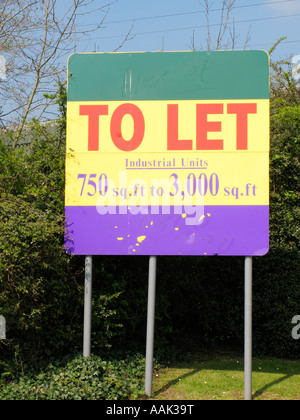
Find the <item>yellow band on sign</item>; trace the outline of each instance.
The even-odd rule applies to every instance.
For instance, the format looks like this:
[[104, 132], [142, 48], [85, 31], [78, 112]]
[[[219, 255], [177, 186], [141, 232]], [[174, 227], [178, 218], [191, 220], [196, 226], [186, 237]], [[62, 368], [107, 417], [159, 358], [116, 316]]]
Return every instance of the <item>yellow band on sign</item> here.
[[190, 204], [221, 205], [268, 205], [269, 201], [268, 165], [268, 153], [262, 153], [222, 153], [212, 154], [200, 152], [196, 158], [194, 154], [182, 153], [176, 153], [176, 156], [164, 153], [157, 154], [149, 153], [146, 157], [136, 153], [128, 157], [113, 153], [106, 153], [104, 158], [94, 155], [90, 156], [86, 153], [74, 155], [68, 158], [68, 167], [66, 173], [66, 205], [73, 206], [95, 206], [100, 203], [104, 205], [127, 205], [127, 201], [140, 200], [136, 205], [150, 205], [159, 197], [168, 201], [159, 201], [157, 205], [181, 205], [183, 200], [189, 200], [203, 197], [204, 202]]
[[66, 206], [126, 206], [131, 204], [136, 206], [189, 204], [194, 205], [267, 205], [269, 201], [268, 168], [269, 134], [269, 100], [245, 100], [203, 101], [186, 100], [182, 101], [138, 101], [127, 103], [119, 101], [107, 102], [68, 102], [66, 189]]
[[192, 151], [196, 153], [201, 150], [212, 151], [236, 152], [242, 150], [253, 152], [269, 151], [269, 100], [215, 100], [197, 101], [193, 100], [171, 101], [135, 101], [128, 103], [117, 101], [95, 102], [68, 102], [67, 151], [71, 150], [76, 153], [83, 153], [91, 151], [102, 153], [117, 153], [121, 151], [145, 153]]

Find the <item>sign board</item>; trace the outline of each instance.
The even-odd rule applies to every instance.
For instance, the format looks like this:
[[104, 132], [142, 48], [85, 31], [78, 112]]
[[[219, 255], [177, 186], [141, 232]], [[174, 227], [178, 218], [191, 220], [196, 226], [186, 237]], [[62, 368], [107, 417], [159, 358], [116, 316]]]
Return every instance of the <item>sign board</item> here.
[[66, 248], [71, 254], [88, 255], [263, 255], [268, 252], [269, 227], [269, 56], [264, 51], [101, 53], [75, 54], [68, 59], [68, 86], [65, 211], [66, 217]]

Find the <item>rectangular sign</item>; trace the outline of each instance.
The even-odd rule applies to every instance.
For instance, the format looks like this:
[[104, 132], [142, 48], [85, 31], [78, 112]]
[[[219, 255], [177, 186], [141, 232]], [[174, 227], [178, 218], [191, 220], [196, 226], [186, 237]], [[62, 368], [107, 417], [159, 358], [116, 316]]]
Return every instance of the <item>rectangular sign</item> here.
[[269, 57], [264, 51], [240, 51], [234, 52], [127, 53], [95, 54], [75, 54], [70, 57], [68, 71], [67, 138], [65, 210], [66, 216], [66, 248], [69, 253], [87, 255], [107, 254], [128, 255], [263, 255], [268, 251], [269, 221]]

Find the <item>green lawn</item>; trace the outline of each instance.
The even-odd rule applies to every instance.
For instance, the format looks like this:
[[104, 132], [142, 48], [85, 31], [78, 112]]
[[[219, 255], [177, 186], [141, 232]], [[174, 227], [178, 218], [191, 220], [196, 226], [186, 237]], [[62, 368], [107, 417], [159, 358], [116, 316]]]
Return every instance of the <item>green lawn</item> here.
[[[160, 369], [155, 372], [153, 380], [153, 393], [152, 398], [156, 400], [243, 400], [244, 396], [244, 370], [243, 357], [219, 356], [194, 356], [182, 363]], [[272, 358], [273, 359], [253, 359], [252, 390], [253, 400], [300, 400], [300, 360], [296, 361], [291, 361]]]

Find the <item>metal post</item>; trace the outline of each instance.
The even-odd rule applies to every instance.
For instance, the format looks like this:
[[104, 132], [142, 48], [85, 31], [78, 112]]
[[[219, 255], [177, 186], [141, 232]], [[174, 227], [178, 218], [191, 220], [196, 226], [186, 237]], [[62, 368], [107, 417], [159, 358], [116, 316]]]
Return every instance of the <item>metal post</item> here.
[[92, 297], [92, 256], [86, 256], [85, 261], [85, 284], [84, 307], [84, 326], [83, 349], [83, 357], [90, 357], [91, 353], [91, 319]]
[[244, 400], [252, 400], [252, 257], [245, 257], [245, 314], [244, 337]]
[[153, 363], [154, 335], [155, 311], [155, 301], [156, 279], [156, 270], [157, 256], [150, 256], [149, 261], [149, 269], [148, 292], [148, 300], [147, 323], [146, 351], [145, 383], [145, 392], [148, 397], [152, 394], [152, 385]]

